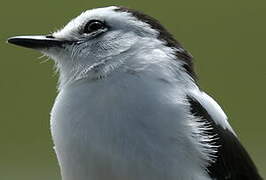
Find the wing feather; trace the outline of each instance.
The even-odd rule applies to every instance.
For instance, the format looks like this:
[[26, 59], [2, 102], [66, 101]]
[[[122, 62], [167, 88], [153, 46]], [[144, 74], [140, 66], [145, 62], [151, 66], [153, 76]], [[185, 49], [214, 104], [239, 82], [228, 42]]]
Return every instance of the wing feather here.
[[[198, 96], [188, 96], [188, 101], [190, 105], [190, 110], [193, 115], [199, 117], [203, 121], [210, 125], [211, 128], [209, 128], [207, 134], [213, 136], [214, 134], [216, 138], [211, 143], [218, 146], [218, 150], [216, 154], [216, 158], [215, 162], [210, 162], [210, 164], [207, 168], [209, 176], [216, 180], [262, 180], [252, 160], [247, 152], [241, 144], [235, 135], [227, 121], [228, 120], [223, 118], [227, 117], [221, 113], [221, 109], [218, 104], [214, 100], [207, 99], [211, 97], [208, 97], [204, 103], [204, 98], [206, 98], [206, 94], [204, 92], [204, 97], [198, 98]], [[219, 109], [211, 109], [213, 108], [217, 108], [218, 105]], [[211, 115], [209, 112], [216, 113]], [[219, 119], [213, 119], [217, 117]], [[212, 102], [213, 100], [216, 104]]]

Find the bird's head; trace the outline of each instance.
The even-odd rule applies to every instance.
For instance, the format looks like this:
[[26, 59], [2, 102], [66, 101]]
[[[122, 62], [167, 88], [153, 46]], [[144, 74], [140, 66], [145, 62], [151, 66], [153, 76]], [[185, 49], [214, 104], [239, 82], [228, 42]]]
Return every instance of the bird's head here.
[[97, 79], [107, 76], [116, 70], [123, 66], [123, 70], [130, 71], [140, 71], [151, 64], [159, 64], [168, 59], [174, 60], [194, 79], [191, 57], [162, 25], [158, 21], [151, 17], [137, 11], [132, 10], [122, 7], [112, 6], [109, 7], [94, 9], [86, 11], [71, 21], [62, 29], [49, 35], [43, 36], [17, 36], [8, 39], [8, 42], [14, 44], [30, 48], [36, 49], [55, 60], [58, 69], [60, 73], [60, 80], [62, 85], [68, 82], [84, 78]]

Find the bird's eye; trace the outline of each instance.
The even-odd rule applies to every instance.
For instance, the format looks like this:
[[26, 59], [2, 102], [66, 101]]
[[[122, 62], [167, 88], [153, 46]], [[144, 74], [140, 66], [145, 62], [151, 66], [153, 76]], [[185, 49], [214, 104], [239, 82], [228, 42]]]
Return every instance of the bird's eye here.
[[88, 34], [96, 31], [100, 29], [104, 29], [105, 28], [105, 24], [101, 21], [97, 20], [92, 20], [90, 21], [85, 25], [83, 33]]

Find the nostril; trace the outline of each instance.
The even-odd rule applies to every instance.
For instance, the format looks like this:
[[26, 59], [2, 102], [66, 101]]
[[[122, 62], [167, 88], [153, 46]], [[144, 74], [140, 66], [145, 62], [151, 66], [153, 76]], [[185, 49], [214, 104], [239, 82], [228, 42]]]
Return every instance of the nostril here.
[[53, 35], [49, 34], [44, 37], [48, 38], [55, 38]]

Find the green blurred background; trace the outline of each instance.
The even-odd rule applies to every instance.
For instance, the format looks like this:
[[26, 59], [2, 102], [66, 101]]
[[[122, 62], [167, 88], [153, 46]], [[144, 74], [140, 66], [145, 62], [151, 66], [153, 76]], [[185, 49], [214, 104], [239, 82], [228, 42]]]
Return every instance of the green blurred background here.
[[53, 70], [53, 61], [42, 63], [45, 59], [37, 59], [42, 55], [32, 50], [12, 46], [5, 43], [6, 38], [14, 35], [37, 34], [45, 34], [60, 28], [67, 22], [84, 10], [97, 7], [113, 5], [121, 5], [141, 10], [159, 19], [192, 54], [195, 58], [196, 70], [199, 74], [201, 86], [219, 102], [229, 117], [232, 124], [240, 139], [251, 155], [263, 176], [266, 177], [266, 151], [265, 114], [266, 101], [265, 97], [266, 87], [265, 83], [266, 73], [265, 43], [266, 39], [266, 0], [260, 0], [226, 0], [220, 1], [210, 0], [150, 1], [136, 0], [103, 2], [94, 0], [58, 1], [50, 0], [42, 1], [26, 0], [22, 1], [2, 0], [0, 8], [0, 18], [1, 22], [0, 35], [0, 69], [0, 180], [60, 180], [60, 175], [49, 130], [49, 115], [56, 93], [56, 85], [57, 77]]

